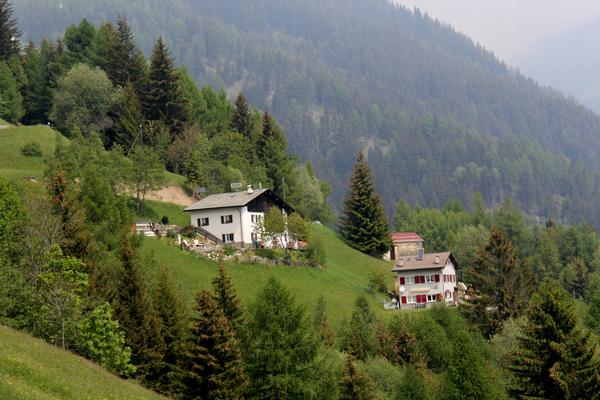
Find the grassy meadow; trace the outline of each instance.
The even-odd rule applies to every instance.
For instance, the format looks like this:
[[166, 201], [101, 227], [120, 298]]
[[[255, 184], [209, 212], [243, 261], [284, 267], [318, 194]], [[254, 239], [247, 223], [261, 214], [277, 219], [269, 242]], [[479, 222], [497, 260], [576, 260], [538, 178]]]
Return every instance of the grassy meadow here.
[[[273, 266], [255, 265], [227, 262], [226, 266], [244, 306], [248, 305], [270, 277], [277, 277], [294, 295], [297, 301], [305, 305], [311, 314], [319, 296], [323, 295], [327, 305], [328, 316], [332, 324], [337, 328], [344, 317], [349, 317], [352, 311], [354, 301], [359, 294], [364, 294], [377, 314], [383, 315], [393, 313], [383, 310], [383, 303], [386, 299], [383, 294], [375, 294], [369, 291], [368, 286], [369, 273], [373, 267], [388, 273], [390, 286], [392, 285], [391, 263], [370, 257], [350, 248], [332, 231], [321, 225], [312, 225], [311, 233], [323, 243], [327, 257], [327, 267], [323, 269], [304, 267]], [[190, 307], [198, 290], [210, 288], [212, 279], [216, 272], [217, 266], [215, 262], [176, 247], [172, 239], [145, 238], [141, 249], [142, 255], [148, 261], [143, 264], [151, 277], [162, 267], [170, 268]], [[150, 255], [155, 262], [150, 262]]]
[[143, 388], [132, 381], [123, 380], [110, 373], [106, 370], [89, 361], [25, 334], [0, 325], [0, 399], [7, 400], [156, 400], [164, 398]]

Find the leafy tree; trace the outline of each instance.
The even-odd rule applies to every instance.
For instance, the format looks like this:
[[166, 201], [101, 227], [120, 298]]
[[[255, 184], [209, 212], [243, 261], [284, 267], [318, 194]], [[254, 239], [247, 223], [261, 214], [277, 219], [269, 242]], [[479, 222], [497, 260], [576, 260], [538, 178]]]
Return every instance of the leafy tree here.
[[239, 335], [241, 329], [243, 324], [243, 317], [241, 305], [234, 286], [225, 268], [224, 262], [220, 258], [217, 275], [212, 279], [212, 284], [214, 291], [213, 299], [221, 309], [234, 330]]
[[298, 213], [292, 213], [288, 215], [284, 213], [277, 207], [272, 207], [265, 213], [264, 220], [257, 224], [256, 229], [262, 241], [267, 243], [271, 243], [273, 247], [279, 248], [283, 252], [285, 261], [290, 263], [291, 251], [294, 243], [299, 240], [306, 240], [308, 233], [308, 224]]
[[110, 65], [112, 61], [110, 58], [112, 49], [114, 48], [117, 36], [114, 26], [109, 22], [105, 22], [99, 26], [87, 49], [87, 59], [89, 64], [95, 67], [101, 68], [105, 71], [110, 71]]
[[317, 343], [305, 318], [304, 309], [296, 304], [290, 293], [276, 279], [271, 278], [263, 289], [259, 291], [255, 301], [251, 306], [247, 329], [247, 336], [244, 346], [245, 367], [249, 378], [248, 398], [309, 398], [323, 378], [331, 379], [319, 369], [317, 357]]
[[341, 349], [353, 355], [360, 360], [365, 360], [371, 353], [373, 349], [373, 331], [375, 322], [375, 318], [365, 297], [361, 295], [355, 301], [354, 310], [348, 324], [342, 324], [344, 329], [340, 336]]
[[398, 390], [395, 399], [398, 400], [431, 400], [434, 398], [418, 371], [414, 366], [410, 365], [405, 368], [403, 377], [398, 387]]
[[400, 231], [404, 230], [407, 225], [412, 211], [409, 205], [404, 199], [400, 199], [396, 205], [394, 217], [394, 229]]
[[368, 285], [369, 289], [374, 293], [381, 293], [388, 294], [388, 284], [389, 278], [386, 273], [379, 269], [375, 267], [371, 267], [369, 274], [369, 278]]
[[325, 300], [322, 295], [317, 299], [317, 303], [315, 309], [314, 322], [314, 326], [318, 336], [324, 344], [331, 346], [335, 343], [335, 334], [330, 325], [327, 318], [326, 305]]
[[486, 211], [484, 202], [483, 197], [480, 192], [476, 192], [473, 197], [472, 202], [472, 211], [473, 225], [482, 225], [489, 228], [490, 219]]
[[0, 254], [0, 323], [18, 329], [31, 329], [37, 321], [39, 302], [35, 290], [22, 267], [15, 265], [9, 260]]
[[128, 153], [136, 143], [136, 139], [141, 140], [138, 136], [140, 135], [145, 122], [140, 101], [139, 101], [135, 87], [129, 81], [124, 87], [121, 93], [121, 105], [119, 114], [115, 129], [116, 133], [115, 141], [125, 149]]
[[374, 391], [374, 385], [367, 375], [362, 372], [357, 366], [356, 358], [351, 354], [347, 354], [340, 381], [340, 400], [367, 400], [375, 398]]
[[238, 342], [231, 327], [219, 305], [214, 301], [212, 295], [207, 291], [201, 291], [196, 298], [195, 310], [198, 315], [193, 319], [192, 338], [187, 350], [186, 363], [187, 376], [185, 381], [186, 385], [185, 394], [187, 398], [200, 399], [241, 399], [246, 381]]
[[387, 224], [381, 198], [375, 191], [372, 173], [361, 151], [357, 158], [348, 193], [344, 202], [340, 228], [345, 239], [353, 247], [375, 257], [380, 257], [389, 249], [390, 243]]
[[527, 318], [521, 329], [521, 334], [518, 339], [518, 351], [513, 355], [511, 370], [515, 379], [512, 394], [520, 397], [547, 399], [588, 399], [597, 398], [600, 389], [598, 350], [595, 340], [580, 324], [573, 302], [568, 297], [567, 292], [548, 282], [543, 284], [539, 291], [534, 297], [526, 314]]
[[17, 85], [17, 82], [11, 70], [5, 62], [0, 61], [0, 117], [12, 122], [17, 122], [24, 115], [24, 111], [22, 103], [22, 98]]
[[188, 120], [189, 106], [182, 90], [179, 75], [174, 67], [174, 62], [164, 44], [162, 38], [159, 38], [155, 44], [150, 62], [149, 76], [144, 101], [144, 107], [146, 118], [152, 120], [161, 120], [171, 129], [174, 136], [182, 132], [184, 125]]
[[111, 125], [112, 121], [107, 115], [118, 100], [118, 95], [104, 71], [91, 68], [86, 65], [80, 64], [69, 70], [66, 75], [59, 80], [57, 89], [54, 93], [54, 102], [49, 117], [63, 133], [71, 135], [79, 128], [83, 134], [88, 135], [92, 132], [100, 132]]
[[0, 61], [7, 61], [10, 57], [18, 55], [19, 51], [19, 43], [18, 39], [20, 34], [17, 28], [17, 22], [13, 17], [13, 11], [11, 3], [7, 0], [0, 0]]
[[174, 395], [183, 392], [183, 378], [184, 374], [182, 361], [186, 350], [186, 343], [188, 339], [188, 324], [185, 305], [175, 285], [172, 275], [168, 269], [162, 268], [158, 276], [154, 291], [155, 306], [158, 319], [160, 320], [161, 331], [161, 335], [164, 341], [165, 349], [160, 372], [157, 374], [158, 378], [157, 386], [159, 391], [167, 394]]
[[252, 130], [252, 113], [249, 106], [246, 98], [243, 93], [239, 93], [236, 99], [232, 117], [232, 128], [241, 134], [246, 138], [250, 138]]
[[44, 329], [40, 333], [48, 339], [61, 345], [64, 350], [73, 337], [75, 328], [78, 320], [81, 315], [82, 297], [85, 289], [88, 285], [88, 275], [80, 270], [84, 269], [81, 260], [71, 257], [65, 257], [58, 246], [48, 256], [48, 262], [43, 272], [38, 275], [39, 284], [38, 289], [42, 304], [42, 325]]
[[523, 306], [526, 302], [532, 289], [532, 277], [525, 264], [519, 262], [515, 251], [511, 242], [498, 227], [493, 227], [490, 232], [489, 240], [485, 247], [477, 252], [476, 261], [473, 267], [466, 271], [464, 279], [474, 288], [474, 294], [466, 309], [471, 321], [476, 323], [485, 338], [489, 339], [501, 329], [502, 325], [508, 318], [520, 315]]
[[112, 319], [112, 309], [109, 304], [105, 302], [94, 308], [79, 324], [78, 331], [79, 331], [78, 338], [80, 350], [83, 354], [95, 362], [122, 376], [128, 376], [135, 373], [136, 368], [130, 363], [131, 349], [125, 345], [124, 333], [119, 330], [119, 322]]
[[395, 316], [390, 321], [387, 327], [386, 341], [378, 345], [377, 353], [384, 357], [393, 364], [399, 366], [408, 364], [419, 365], [424, 363], [425, 359], [419, 348], [419, 344], [415, 335], [408, 327], [405, 320], [402, 316]]
[[164, 170], [163, 165], [155, 151], [151, 148], [147, 146], [136, 146], [130, 155], [131, 164], [128, 173], [127, 182], [133, 193], [135, 193], [137, 210], [138, 214], [142, 212], [144, 200], [148, 192], [160, 189], [164, 183]]
[[20, 239], [19, 228], [25, 217], [25, 211], [19, 198], [13, 187], [2, 177], [0, 177], [0, 259], [7, 256], [14, 256], [19, 246]]

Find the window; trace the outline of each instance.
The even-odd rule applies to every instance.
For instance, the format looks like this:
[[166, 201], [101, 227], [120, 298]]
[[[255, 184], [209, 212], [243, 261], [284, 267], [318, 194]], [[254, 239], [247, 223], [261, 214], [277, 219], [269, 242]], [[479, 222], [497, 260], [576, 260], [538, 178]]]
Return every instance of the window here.
[[222, 241], [225, 243], [230, 243], [234, 241], [234, 234], [232, 233], [228, 234], [223, 234], [222, 237]]
[[446, 290], [445, 293], [445, 298], [448, 299], [452, 299], [452, 293], [448, 290]]
[[252, 234], [251, 232], [251, 240], [254, 242], [258, 242], [258, 233], [253, 232]]
[[410, 284], [414, 284], [415, 282], [415, 281], [414, 277], [410, 276], [411, 277], [400, 277], [400, 283], [401, 285]]
[[415, 275], [414, 280], [416, 284], [421, 284], [425, 283], [425, 276], [416, 276]]
[[426, 303], [427, 301], [427, 296], [425, 295], [417, 295], [416, 298], [416, 303]]
[[434, 302], [438, 301], [438, 299], [442, 296], [439, 294], [428, 294], [427, 297], [427, 302]]
[[221, 216], [221, 223], [224, 224], [228, 224], [233, 222], [233, 216], [231, 215], [223, 215], [225, 216]]
[[197, 222], [199, 227], [208, 226], [209, 224], [209, 218], [207, 217], [205, 218], [198, 218]]
[[251, 217], [251, 222], [255, 224], [257, 224], [261, 222], [262, 220], [262, 216], [258, 214], [252, 214]]

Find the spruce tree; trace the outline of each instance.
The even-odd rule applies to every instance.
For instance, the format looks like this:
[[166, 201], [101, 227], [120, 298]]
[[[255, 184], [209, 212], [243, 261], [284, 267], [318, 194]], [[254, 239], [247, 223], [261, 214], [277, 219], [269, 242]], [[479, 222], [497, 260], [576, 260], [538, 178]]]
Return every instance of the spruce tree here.
[[217, 275], [212, 281], [214, 292], [213, 298], [222, 310], [232, 327], [239, 335], [243, 322], [241, 306], [235, 289], [227, 273], [222, 258], [219, 262]]
[[403, 377], [398, 387], [395, 400], [432, 400], [435, 399], [427, 385], [423, 380], [417, 369], [412, 365], [410, 365], [405, 368]]
[[476, 324], [485, 338], [489, 339], [501, 329], [503, 324], [508, 318], [520, 315], [532, 289], [533, 277], [526, 264], [519, 261], [512, 243], [500, 229], [493, 227], [490, 232], [489, 240], [485, 247], [477, 252], [475, 265], [465, 271], [465, 279], [473, 288], [475, 292], [466, 308], [466, 312], [471, 322]]
[[372, 352], [373, 348], [373, 344], [374, 329], [376, 321], [374, 316], [365, 297], [361, 295], [356, 299], [353, 313], [348, 324], [343, 324], [344, 330], [341, 336], [341, 346], [343, 350], [353, 355], [360, 360], [365, 360]]
[[374, 385], [368, 376], [358, 369], [356, 359], [352, 354], [348, 354], [345, 361], [339, 386], [340, 391], [339, 396], [339, 400], [367, 400], [375, 398], [375, 387]]
[[511, 370], [515, 380], [511, 393], [518, 398], [561, 399], [597, 399], [600, 395], [600, 361], [598, 357], [598, 347], [594, 337], [582, 327], [573, 302], [565, 291], [547, 281], [541, 288], [532, 301], [526, 315], [527, 318], [521, 329], [521, 334], [518, 338], [518, 349], [513, 356]]
[[188, 103], [181, 87], [179, 75], [174, 66], [174, 62], [164, 44], [162, 38], [158, 38], [152, 53], [149, 74], [144, 97], [144, 111], [147, 119], [152, 120], [162, 120], [171, 130], [173, 135], [175, 136], [182, 132], [185, 125], [188, 120]]
[[[144, 124], [144, 117], [139, 99], [138, 98], [135, 88], [131, 82], [128, 82], [125, 86], [121, 94], [121, 111], [119, 115], [116, 127], [116, 136], [115, 141], [123, 147], [126, 152], [129, 152], [132, 148]], [[137, 143], [140, 144], [139, 140]]]
[[116, 317], [125, 333], [126, 344], [132, 349], [131, 362], [138, 367], [136, 376], [149, 386], [155, 386], [158, 379], [165, 350], [165, 344], [161, 334], [160, 320], [158, 318], [145, 282], [145, 278], [136, 256], [129, 237], [123, 238], [122, 259], [123, 267], [117, 297], [114, 307]]
[[261, 134], [258, 139], [256, 145], [256, 153], [259, 159], [264, 161], [265, 155], [265, 148], [267, 141], [273, 137], [276, 133], [273, 119], [269, 113], [265, 112], [263, 115], [262, 130]]
[[318, 336], [324, 344], [329, 345], [333, 345], [335, 341], [335, 334], [329, 323], [327, 318], [326, 305], [325, 301], [322, 295], [317, 299], [317, 304], [315, 310], [314, 322], [314, 326]]
[[345, 239], [353, 248], [375, 257], [380, 257], [389, 249], [390, 243], [387, 223], [381, 197], [376, 194], [371, 171], [361, 151], [357, 158], [350, 184], [350, 189], [345, 199], [341, 220], [341, 232]]
[[568, 263], [562, 274], [562, 278], [565, 289], [571, 293], [574, 298], [585, 298], [590, 274], [587, 266], [581, 258], [577, 257]]
[[196, 298], [195, 310], [197, 314], [193, 321], [190, 343], [187, 347], [186, 364], [185, 397], [192, 399], [241, 399], [245, 385], [246, 380], [242, 365], [240, 349], [234, 333], [227, 319], [219, 306], [208, 291], [201, 291]]
[[11, 122], [18, 122], [24, 113], [22, 102], [22, 98], [18, 88], [16, 80], [12, 72], [6, 63], [0, 60], [0, 117]]
[[19, 54], [19, 39], [20, 34], [17, 28], [17, 22], [13, 17], [12, 4], [7, 0], [0, 0], [0, 61], [8, 61], [10, 58]]
[[239, 93], [236, 100], [235, 105], [232, 116], [232, 122], [231, 122], [233, 129], [241, 134], [248, 139], [251, 137], [252, 129], [252, 113], [246, 98], [243, 93]]
[[140, 64], [140, 60], [138, 56], [139, 51], [134, 41], [130, 26], [126, 18], [122, 16], [118, 16], [114, 39], [110, 43], [111, 46], [108, 53], [107, 74], [115, 86], [124, 87], [129, 83], [133, 85], [138, 95], [142, 93], [142, 88], [144, 65]]
[[183, 385], [184, 375], [182, 362], [185, 352], [188, 332], [187, 319], [185, 305], [175, 285], [172, 275], [168, 269], [164, 268], [159, 273], [154, 293], [157, 315], [161, 324], [161, 336], [164, 340], [165, 348], [163, 360], [161, 364], [161, 369], [158, 374], [158, 391], [175, 396], [183, 391]]

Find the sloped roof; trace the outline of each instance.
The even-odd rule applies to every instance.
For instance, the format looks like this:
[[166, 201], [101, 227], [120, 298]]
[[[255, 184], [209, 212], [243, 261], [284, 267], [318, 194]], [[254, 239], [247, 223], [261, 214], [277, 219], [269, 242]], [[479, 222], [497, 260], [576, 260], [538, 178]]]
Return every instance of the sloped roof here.
[[413, 232], [395, 232], [397, 233], [392, 233], [390, 234], [392, 242], [422, 242], [424, 241], [417, 233]]
[[258, 189], [249, 194], [247, 191], [224, 193], [211, 195], [184, 209], [184, 211], [191, 211], [207, 209], [237, 207], [241, 207], [246, 205], [261, 195], [270, 190], [268, 189]]
[[[416, 255], [404, 256], [398, 259], [395, 266], [392, 270], [394, 272], [398, 272], [410, 270], [431, 269], [442, 269], [450, 258], [456, 268], [457, 264], [451, 252], [443, 252], [441, 253], [435, 253], [425, 254], [422, 260], [418, 260]], [[439, 262], [436, 262], [439, 256]]]

